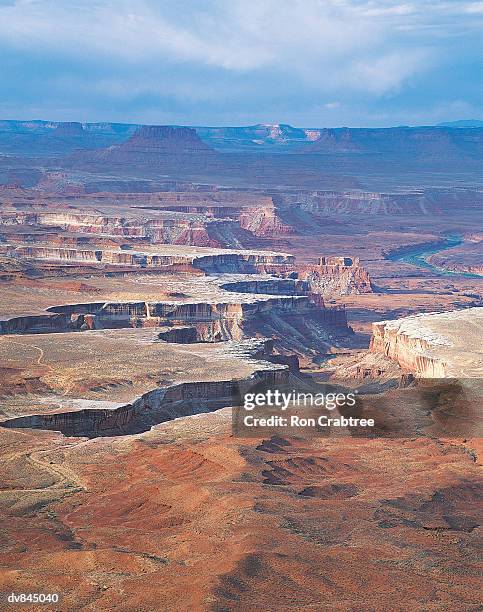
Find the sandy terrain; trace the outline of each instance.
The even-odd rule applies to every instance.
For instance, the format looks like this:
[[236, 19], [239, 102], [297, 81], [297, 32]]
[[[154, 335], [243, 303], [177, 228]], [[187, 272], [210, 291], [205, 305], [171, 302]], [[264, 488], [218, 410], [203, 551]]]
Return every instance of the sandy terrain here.
[[478, 548], [478, 508], [474, 502], [479, 479], [473, 442], [419, 439], [366, 441], [343, 438], [315, 441], [253, 440], [233, 439], [229, 432], [228, 411], [167, 423], [142, 436], [85, 441], [65, 438], [52, 432], [7, 431], [3, 433], [1, 511], [4, 520], [1, 591], [47, 590], [63, 594], [62, 608], [106, 609], [227, 610], [308, 608], [348, 610], [361, 609], [388, 610], [397, 600], [401, 609], [476, 609], [478, 604], [475, 560]]

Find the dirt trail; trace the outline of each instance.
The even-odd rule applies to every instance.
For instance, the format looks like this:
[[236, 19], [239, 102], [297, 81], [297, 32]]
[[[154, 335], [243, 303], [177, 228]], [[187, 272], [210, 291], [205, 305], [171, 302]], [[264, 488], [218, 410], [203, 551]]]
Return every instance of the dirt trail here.
[[10, 340], [11, 343], [30, 348], [37, 350], [39, 354], [35, 364], [40, 365], [51, 371], [53, 370], [52, 366], [43, 362], [44, 356], [44, 351], [41, 347], [31, 344], [23, 342], [19, 342], [15, 340]]

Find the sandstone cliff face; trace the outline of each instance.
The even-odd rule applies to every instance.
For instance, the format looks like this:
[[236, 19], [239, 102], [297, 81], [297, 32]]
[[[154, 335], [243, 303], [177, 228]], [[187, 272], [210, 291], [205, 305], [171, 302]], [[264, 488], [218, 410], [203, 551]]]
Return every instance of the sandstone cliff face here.
[[221, 272], [226, 273], [270, 273], [271, 271], [280, 267], [293, 267], [295, 259], [293, 256], [284, 254], [243, 251], [245, 252], [231, 253], [201, 256], [197, 258], [193, 263], [194, 267], [198, 268], [206, 272], [211, 273]]
[[[37, 315], [13, 317], [0, 322], [0, 333], [46, 333], [54, 331], [76, 331], [86, 329], [104, 329], [138, 327], [181, 326], [192, 323], [196, 325], [196, 338], [200, 341], [240, 340], [243, 336], [243, 328], [244, 322], [264, 314], [269, 315], [301, 315], [313, 312], [317, 309], [308, 296], [282, 296], [260, 299], [254, 298], [251, 302], [243, 303], [234, 301], [218, 302], [144, 302], [99, 302], [63, 305], [49, 308], [45, 315]], [[330, 318], [329, 314], [333, 310], [328, 310], [326, 315]]]
[[145, 252], [136, 250], [82, 249], [66, 248], [45, 245], [41, 246], [17, 246], [7, 245], [3, 248], [10, 257], [32, 259], [72, 262], [96, 263], [115, 265], [127, 265], [139, 267], [158, 267], [180, 265], [191, 265], [200, 270], [210, 273], [214, 272], [261, 273], [281, 272], [293, 269], [294, 256], [281, 253], [246, 251], [235, 251], [217, 249], [195, 252], [187, 250], [186, 255], [181, 251], [175, 252], [169, 249], [165, 250], [159, 246], [159, 252]]
[[308, 282], [311, 292], [315, 294], [319, 294], [326, 298], [334, 296], [370, 293], [374, 292], [368, 272], [360, 265], [358, 258], [340, 257], [320, 257], [318, 266], [305, 266], [300, 269], [300, 277]]
[[220, 247], [224, 245], [210, 234], [210, 224], [203, 223], [199, 221], [185, 221], [181, 220], [171, 221], [147, 223], [145, 233], [150, 239], [153, 244], [169, 244], [186, 245], [210, 247]]
[[390, 320], [373, 323], [373, 331], [370, 348], [372, 352], [383, 354], [398, 363], [403, 370], [423, 378], [467, 377], [480, 378], [483, 373], [479, 346], [475, 346], [475, 335], [481, 327], [483, 316], [483, 308], [470, 308], [462, 310], [443, 313], [435, 313], [416, 315], [397, 320]]
[[15, 256], [23, 258], [45, 259], [46, 260], [64, 261], [68, 262], [71, 261], [91, 263], [96, 263], [102, 260], [102, 251], [92, 250], [70, 249], [64, 248], [48, 247], [26, 246], [24, 247], [18, 247], [11, 253]]
[[442, 378], [446, 376], [446, 364], [440, 359], [431, 355], [430, 351], [432, 347], [430, 339], [425, 337], [423, 333], [419, 335], [414, 335], [410, 333], [405, 333], [404, 327], [396, 321], [386, 321], [374, 324], [370, 347], [371, 351], [382, 354], [397, 362], [404, 370], [426, 378]]

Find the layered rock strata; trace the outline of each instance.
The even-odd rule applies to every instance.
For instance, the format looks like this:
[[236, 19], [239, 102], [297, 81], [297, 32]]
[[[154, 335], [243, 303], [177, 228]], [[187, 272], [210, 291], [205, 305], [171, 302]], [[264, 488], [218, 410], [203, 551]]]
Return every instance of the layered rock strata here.
[[157, 126], [141, 126], [126, 142], [98, 151], [86, 151], [75, 154], [67, 161], [67, 166], [86, 167], [105, 165], [109, 167], [121, 168], [132, 166], [147, 170], [152, 169], [158, 171], [162, 169], [178, 173], [181, 166], [185, 170], [200, 171], [217, 164], [219, 155], [201, 140], [194, 129], [185, 127]]
[[278, 205], [286, 210], [297, 209], [312, 215], [324, 217], [335, 215], [339, 217], [353, 215], [357, 216], [368, 215], [380, 216], [393, 215], [400, 216], [407, 215], [428, 216], [441, 213], [446, 210], [457, 208], [476, 209], [482, 205], [483, 199], [483, 192], [480, 188], [453, 187], [448, 189], [441, 189], [432, 188], [403, 192], [386, 193], [375, 191], [362, 191], [358, 190], [332, 191], [323, 190], [309, 191], [301, 191], [294, 194], [277, 195]]
[[241, 329], [244, 321], [264, 313], [299, 314], [316, 310], [316, 306], [305, 296], [260, 296], [260, 298], [244, 303], [233, 301], [215, 303], [203, 302], [117, 302], [75, 304], [52, 307], [47, 310], [53, 314], [37, 315], [29, 315], [8, 318], [0, 322], [0, 333], [49, 333], [53, 331], [74, 331], [78, 330], [138, 327], [154, 327], [168, 325], [182, 325], [187, 323], [210, 324], [200, 336], [201, 339], [219, 334], [222, 339], [239, 338], [242, 334]]
[[27, 239], [39, 241], [40, 237], [38, 228], [49, 228], [50, 232], [47, 237], [54, 238], [58, 235], [72, 234], [93, 235], [105, 238], [145, 240], [153, 244], [173, 244], [215, 247], [224, 246], [213, 236], [224, 232], [217, 225], [225, 226], [225, 219], [209, 218], [203, 215], [159, 212], [156, 219], [129, 218], [64, 211], [66, 212], [5, 213], [0, 216], [0, 227], [6, 240], [15, 239], [15, 235], [22, 235]]
[[206, 272], [227, 272], [258, 273], [267, 270], [279, 270], [284, 272], [293, 268], [294, 256], [281, 253], [213, 249], [206, 251], [199, 250], [190, 251], [188, 246], [186, 251], [167, 247], [151, 251], [95, 249], [77, 249], [47, 246], [7, 246], [3, 248], [8, 256], [23, 259], [34, 259], [60, 262], [95, 263], [113, 265], [123, 265], [139, 267], [165, 267], [175, 265], [190, 265]]
[[315, 294], [319, 294], [325, 297], [331, 297], [341, 295], [373, 293], [374, 289], [369, 274], [360, 264], [359, 258], [341, 257], [320, 257], [317, 266], [304, 266], [299, 269], [300, 278], [308, 282], [311, 292]]
[[283, 222], [283, 221], [277, 213], [276, 209], [272, 201], [271, 205], [252, 208], [243, 211], [239, 216], [239, 222], [241, 227], [249, 231], [258, 237], [271, 237], [281, 235], [294, 233], [295, 229], [291, 226]]
[[373, 323], [373, 330], [370, 348], [372, 352], [383, 354], [398, 363], [404, 371], [410, 372], [419, 377], [428, 378], [462, 377], [467, 378], [477, 378], [483, 376], [481, 350], [474, 340], [480, 337], [483, 324], [483, 308], [471, 308], [463, 310], [441, 313], [419, 314], [396, 320], [390, 320]]

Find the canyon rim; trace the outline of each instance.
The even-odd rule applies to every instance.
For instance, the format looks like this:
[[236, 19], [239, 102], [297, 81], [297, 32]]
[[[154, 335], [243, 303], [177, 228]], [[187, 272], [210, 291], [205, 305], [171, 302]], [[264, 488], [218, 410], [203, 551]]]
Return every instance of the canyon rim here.
[[481, 3], [433, 3], [339, 2], [273, 3], [187, 3], [183, 17], [169, 2], [136, 4], [31, 2], [0, 2], [0, 45], [5, 55], [6, 83], [0, 116], [0, 177], [0, 608], [10, 610], [313, 611], [475, 611], [481, 609], [481, 462], [483, 390], [483, 128], [481, 88], [475, 56], [467, 56], [467, 40], [481, 45]]

